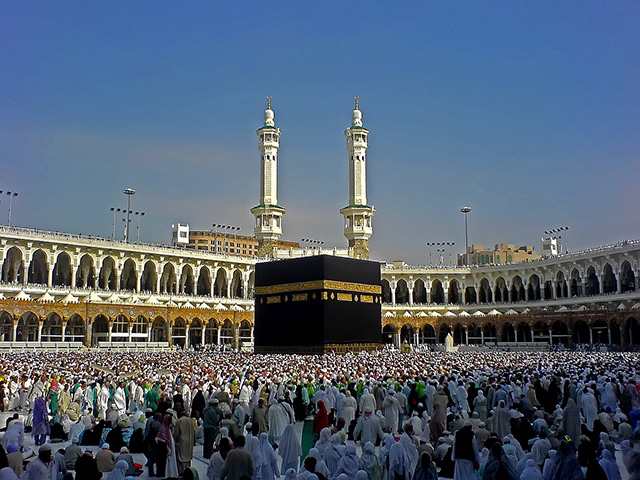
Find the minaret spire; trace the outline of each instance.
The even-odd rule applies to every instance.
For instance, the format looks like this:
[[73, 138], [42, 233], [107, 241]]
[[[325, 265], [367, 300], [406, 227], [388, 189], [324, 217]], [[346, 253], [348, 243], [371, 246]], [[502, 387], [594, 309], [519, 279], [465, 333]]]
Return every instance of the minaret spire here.
[[354, 97], [355, 105], [352, 114], [352, 122], [349, 128], [344, 132], [347, 139], [347, 149], [349, 153], [349, 204], [340, 210], [345, 220], [344, 233], [349, 242], [349, 246], [353, 249], [353, 256], [357, 258], [369, 259], [369, 249], [368, 240], [373, 232], [371, 220], [376, 210], [367, 204], [366, 179], [366, 155], [368, 147], [368, 137], [369, 131], [363, 127], [362, 114], [359, 108], [359, 97]]
[[282, 232], [282, 216], [287, 212], [284, 208], [278, 205], [277, 192], [277, 171], [279, 144], [279, 139], [282, 133], [280, 129], [275, 126], [275, 115], [271, 107], [271, 97], [267, 96], [267, 108], [264, 113], [264, 125], [257, 130], [258, 140], [258, 147], [261, 153], [260, 204], [250, 209], [255, 218], [254, 232], [258, 240], [258, 256], [272, 257]]

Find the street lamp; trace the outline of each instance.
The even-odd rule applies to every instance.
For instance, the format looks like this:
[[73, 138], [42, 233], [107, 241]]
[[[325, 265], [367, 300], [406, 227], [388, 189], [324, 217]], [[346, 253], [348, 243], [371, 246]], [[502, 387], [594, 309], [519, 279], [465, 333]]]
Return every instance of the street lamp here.
[[[455, 242], [427, 242], [426, 245], [430, 247], [434, 246], [439, 247], [444, 247], [442, 248], [437, 248], [436, 250], [439, 254], [440, 260], [440, 264], [441, 266], [444, 262], [444, 253], [446, 250], [446, 248], [455, 245]], [[430, 265], [431, 263], [431, 251], [429, 251], [430, 261]]]
[[301, 242], [306, 243], [308, 243], [312, 245], [322, 245], [325, 243], [324, 241], [306, 238], [301, 239]]
[[[6, 194], [9, 198], [8, 222], [8, 225], [11, 226], [12, 216], [12, 202], [13, 198], [18, 196], [20, 194], [17, 192], [5, 191]], [[4, 190], [0, 190], [0, 194], [2, 194]]]
[[135, 195], [136, 191], [131, 188], [127, 188], [123, 190], [123, 194], [127, 195], [127, 200], [128, 204], [127, 205], [125, 225], [124, 234], [124, 243], [128, 243], [129, 239], [130, 215], [133, 212], [130, 210], [131, 204], [131, 196]]
[[237, 226], [226, 225], [220, 224], [212, 224], [212, 226], [215, 230], [215, 253], [217, 253], [217, 239], [218, 229], [223, 230], [223, 239], [224, 237], [222, 253], [228, 253], [225, 252], [226, 248], [226, 243], [227, 233], [224, 233], [225, 230], [234, 232], [234, 247], [237, 242], [236, 239], [237, 232], [241, 230], [241, 227]]
[[119, 212], [123, 211], [123, 210], [119, 208], [111, 207], [110, 210], [113, 214], [112, 234], [112, 239], [115, 239], [116, 227], [116, 217]]
[[463, 206], [460, 211], [464, 214], [465, 234], [465, 265], [468, 265], [468, 226], [467, 219], [468, 213], [472, 210], [470, 206]]
[[139, 212], [137, 211], [133, 213], [137, 216], [138, 216], [137, 233], [137, 239], [136, 243], [140, 243], [140, 236], [141, 222], [141, 218], [143, 215], [144, 217], [146, 213], [144, 212]]

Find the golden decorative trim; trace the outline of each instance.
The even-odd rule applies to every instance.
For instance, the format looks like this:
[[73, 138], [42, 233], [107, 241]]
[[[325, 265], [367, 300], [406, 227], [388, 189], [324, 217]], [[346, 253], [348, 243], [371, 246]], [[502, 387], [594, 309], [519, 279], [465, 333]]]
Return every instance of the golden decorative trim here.
[[308, 300], [308, 295], [307, 293], [304, 293], [300, 294], [292, 294], [292, 300], [293, 302], [306, 301]]
[[320, 280], [316, 281], [302, 282], [276, 285], [265, 287], [255, 287], [255, 295], [263, 295], [296, 292], [307, 290], [319, 290], [324, 289], [345, 291], [355, 293], [363, 293], [382, 294], [381, 286], [375, 285], [327, 280]]
[[366, 303], [374, 303], [374, 297], [369, 295], [361, 295], [360, 300], [361, 302]]
[[350, 302], [353, 301], [353, 297], [352, 294], [341, 293], [337, 293], [337, 300], [340, 301], [346, 301]]
[[280, 296], [269, 296], [271, 297], [267, 297], [267, 304], [277, 304], [281, 303], [281, 299]]
[[328, 300], [328, 292], [324, 291], [322, 292], [321, 293], [321, 299], [324, 300]]

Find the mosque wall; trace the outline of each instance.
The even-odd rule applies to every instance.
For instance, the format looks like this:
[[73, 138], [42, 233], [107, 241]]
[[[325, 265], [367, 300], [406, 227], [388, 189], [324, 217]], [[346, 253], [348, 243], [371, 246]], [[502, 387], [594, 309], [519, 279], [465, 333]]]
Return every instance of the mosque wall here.
[[[184, 345], [205, 344], [253, 345], [254, 267], [259, 259], [173, 248], [159, 245], [129, 244], [115, 240], [4, 226], [0, 228], [0, 344], [11, 342], [78, 342], [88, 346], [135, 343]], [[460, 267], [381, 266], [383, 337], [395, 343], [441, 343], [450, 331], [456, 344], [527, 343], [601, 343], [628, 346], [640, 344], [640, 291], [637, 285], [640, 262], [640, 241], [627, 242], [519, 264]]]

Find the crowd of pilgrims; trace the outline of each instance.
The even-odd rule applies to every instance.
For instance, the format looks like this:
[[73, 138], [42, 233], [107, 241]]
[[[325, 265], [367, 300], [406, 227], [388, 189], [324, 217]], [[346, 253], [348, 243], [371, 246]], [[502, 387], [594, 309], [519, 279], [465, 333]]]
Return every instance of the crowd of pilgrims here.
[[[513, 352], [457, 353], [377, 351], [342, 355], [306, 356], [180, 351], [160, 353], [118, 353], [83, 351], [72, 353], [14, 353], [1, 355], [0, 408], [9, 414], [0, 448], [0, 480], [19, 478], [41, 480], [75, 478], [80, 480], [133, 478], [146, 469], [148, 477], [198, 479], [198, 471], [192, 465], [195, 445], [201, 445], [209, 480], [225, 479], [378, 480], [492, 479], [553, 480], [593, 479], [620, 480], [616, 448], [631, 479], [640, 479], [640, 426], [633, 430], [636, 411], [640, 411], [640, 355], [632, 353]], [[38, 455], [24, 467], [25, 432], [33, 436]], [[303, 457], [301, 441], [293, 425], [306, 419], [308, 427], [302, 430], [313, 446]], [[145, 466], [134, 463], [135, 453], [143, 453], [147, 459]]]

